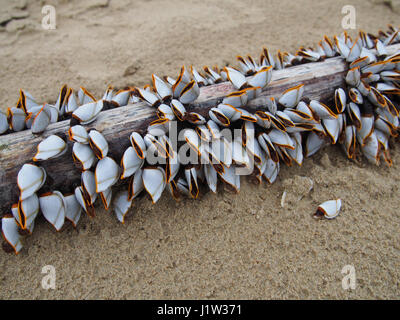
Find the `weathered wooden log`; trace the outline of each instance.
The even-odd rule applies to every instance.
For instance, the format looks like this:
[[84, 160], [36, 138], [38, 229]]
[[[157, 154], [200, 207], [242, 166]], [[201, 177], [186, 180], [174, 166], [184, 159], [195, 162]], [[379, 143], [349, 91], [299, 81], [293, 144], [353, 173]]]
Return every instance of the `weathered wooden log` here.
[[[304, 96], [314, 100], [329, 101], [332, 97], [336, 88], [344, 85], [344, 79], [348, 66], [341, 57], [333, 57], [322, 62], [308, 63], [281, 70], [273, 71], [272, 81], [262, 93], [260, 97], [250, 102], [246, 107], [250, 112], [265, 107], [267, 98], [272, 96], [279, 97], [283, 91], [300, 83], [305, 84]], [[18, 201], [19, 192], [16, 181], [18, 172], [24, 163], [31, 162], [36, 150], [37, 144], [45, 138], [52, 134], [66, 134], [69, 128], [70, 120], [52, 123], [43, 134], [37, 136], [32, 134], [30, 130], [0, 136], [0, 203], [1, 213], [8, 213], [12, 204]], [[109, 143], [109, 154], [119, 162], [125, 149], [130, 145], [129, 136], [134, 131], [144, 132], [151, 121], [156, 119], [155, 110], [144, 103], [136, 104], [104, 111], [99, 116], [96, 121], [89, 125], [87, 129], [94, 128], [102, 133]], [[44, 167], [48, 175], [47, 182], [52, 189], [64, 192], [73, 192], [73, 184], [80, 181], [80, 172], [73, 163], [71, 155], [72, 143], [68, 142], [69, 151], [59, 158], [38, 163]], [[201, 88], [200, 96], [193, 104], [187, 107], [188, 111], [194, 111], [206, 117], [210, 108], [216, 106], [226, 95], [235, 90], [229, 82], [218, 84]], [[388, 54], [393, 54], [400, 49], [400, 44], [387, 47]]]

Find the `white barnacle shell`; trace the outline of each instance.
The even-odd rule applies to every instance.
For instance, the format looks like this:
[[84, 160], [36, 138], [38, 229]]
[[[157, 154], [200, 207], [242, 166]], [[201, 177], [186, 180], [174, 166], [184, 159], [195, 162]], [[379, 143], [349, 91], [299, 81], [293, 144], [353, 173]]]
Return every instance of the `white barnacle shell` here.
[[347, 62], [352, 62], [356, 60], [360, 57], [361, 53], [362, 47], [359, 43], [360, 42], [355, 41], [352, 47], [350, 48], [348, 56], [346, 58]]
[[102, 192], [109, 188], [117, 182], [119, 178], [120, 170], [118, 164], [112, 158], [108, 157], [104, 157], [104, 158], [98, 161], [95, 171], [96, 189], [96, 193]]
[[146, 156], [146, 145], [143, 138], [139, 133], [135, 132], [133, 132], [130, 137], [130, 140], [133, 147], [135, 151], [140, 159], [144, 159]]
[[[209, 84], [212, 84], [221, 82], [223, 78], [222, 77], [222, 76], [212, 69], [207, 66], [204, 66], [203, 69], [208, 77], [207, 79], [209, 82]], [[227, 71], [225, 70], [224, 70], [225, 72]]]
[[220, 130], [220, 129], [217, 123], [212, 120], [208, 120], [206, 124], [207, 127], [210, 132], [213, 139], [219, 139], [221, 137]]
[[358, 86], [360, 82], [361, 78], [360, 68], [359, 67], [355, 67], [355, 68], [350, 69], [347, 74], [345, 79], [347, 84], [354, 87], [358, 87]]
[[274, 58], [270, 51], [266, 48], [264, 46], [263, 51], [263, 63], [267, 66], [272, 66], [273, 68], [275, 67], [275, 63]]
[[193, 80], [192, 80], [183, 88], [180, 94], [179, 99], [181, 103], [186, 104], [191, 103], [196, 100], [200, 93], [200, 90], [198, 84]]
[[[280, 111], [277, 111], [273, 116], [277, 118], [281, 123], [283, 123], [286, 128], [293, 127], [295, 126], [295, 124], [292, 120], [289, 115], [284, 112]], [[285, 110], [287, 110], [286, 108]]]
[[107, 156], [109, 148], [106, 140], [103, 135], [99, 132], [95, 130], [91, 130], [89, 133], [89, 142], [90, 146], [97, 157], [97, 158], [101, 159]]
[[[48, 104], [44, 104], [44, 109], [46, 112], [50, 117], [50, 123], [56, 123], [58, 121], [58, 117], [59, 115], [57, 109], [52, 105]], [[32, 126], [34, 125], [33, 123]]]
[[66, 98], [68, 91], [68, 89], [67, 85], [63, 85], [61, 89], [55, 105], [54, 106], [58, 111], [59, 115], [62, 116], [65, 112], [65, 106]]
[[226, 72], [228, 80], [230, 81], [235, 89], [240, 90], [244, 88], [247, 84], [246, 77], [239, 71], [235, 69], [229, 67], [225, 67], [224, 70]]
[[96, 188], [96, 179], [94, 173], [88, 170], [87, 171], [83, 171], [81, 175], [81, 184], [82, 190], [85, 200], [89, 202], [89, 204], [93, 204], [95, 201], [97, 197]]
[[271, 126], [271, 118], [272, 114], [270, 112], [261, 110], [259, 110], [255, 112], [255, 115], [257, 119], [256, 123], [261, 127], [267, 129], [269, 129]]
[[165, 158], [168, 156], [168, 149], [169, 145], [167, 141], [163, 140], [163, 136], [160, 136], [159, 139], [149, 133], [147, 133], [144, 137], [144, 141], [146, 145], [147, 149], [146, 154], [147, 152], [147, 156], [146, 158], [149, 163], [153, 163], [154, 159], [151, 158], [156, 155], [160, 157]]
[[[227, 140], [226, 138], [222, 137], [220, 138], [212, 141], [211, 146], [210, 152], [212, 155], [214, 159], [221, 163], [226, 167], [230, 167], [232, 163], [232, 143]], [[218, 171], [222, 171], [224, 170], [220, 170]]]
[[255, 163], [258, 164], [262, 162], [262, 157], [264, 153], [262, 150], [260, 145], [257, 139], [255, 139], [254, 135], [252, 136], [247, 135], [246, 139], [246, 143], [244, 147], [249, 156], [250, 159], [249, 163], [254, 160]]
[[296, 146], [294, 150], [288, 149], [287, 150], [288, 155], [292, 158], [292, 160], [296, 162], [299, 166], [301, 166], [303, 162], [303, 153], [302, 142], [301, 144], [302, 137], [300, 133], [294, 133], [294, 137], [293, 139], [295, 142]]
[[250, 163], [250, 160], [248, 155], [246, 151], [243, 147], [242, 144], [241, 139], [235, 139], [232, 143], [232, 160], [234, 164], [240, 167], [248, 167]]
[[268, 134], [268, 135], [272, 142], [274, 144], [285, 148], [294, 149], [295, 147], [294, 143], [290, 137], [287, 133], [276, 129], [272, 129]]
[[89, 137], [86, 128], [80, 125], [76, 125], [71, 127], [70, 127], [68, 131], [68, 135], [70, 140], [76, 142], [83, 144], [89, 144]]
[[160, 102], [160, 100], [158, 96], [152, 92], [146, 90], [141, 88], [136, 88], [136, 90], [140, 98], [153, 107], [157, 106]]
[[363, 104], [363, 99], [362, 95], [359, 90], [355, 88], [351, 88], [349, 91], [349, 96], [352, 102], [359, 104]]
[[264, 133], [260, 133], [257, 138], [260, 146], [266, 153], [269, 156], [267, 157], [271, 159], [275, 162], [279, 162], [279, 158], [276, 149], [269, 136], [267, 133], [263, 132]]
[[33, 114], [27, 117], [32, 117], [32, 122], [30, 126], [31, 132], [35, 134], [38, 133], [44, 132], [48, 125], [50, 124], [51, 120], [51, 110], [49, 106], [48, 105], [44, 105], [34, 116]]
[[[374, 123], [374, 127], [389, 135], [396, 136], [397, 136], [396, 128], [389, 120], [389, 119], [381, 115], [378, 115], [375, 119]], [[394, 117], [393, 117], [393, 119], [398, 119]]]
[[117, 193], [115, 197], [113, 202], [114, 206], [114, 211], [116, 215], [118, 220], [122, 223], [124, 223], [126, 214], [127, 214], [132, 204], [132, 200], [129, 200], [129, 196], [128, 191], [119, 191], [121, 192]]
[[193, 199], [196, 199], [198, 197], [199, 193], [199, 189], [197, 179], [197, 173], [195, 168], [193, 167], [191, 168], [186, 168], [185, 171], [185, 175], [187, 186], [188, 186], [189, 194]]
[[274, 97], [269, 97], [271, 98], [267, 99], [266, 103], [267, 105], [267, 109], [271, 114], [275, 115], [275, 114], [277, 111], [277, 103]]
[[99, 193], [103, 204], [105, 209], [108, 210], [110, 208], [112, 196], [112, 188], [110, 187], [105, 190]]
[[135, 150], [132, 146], [129, 146], [125, 151], [121, 160], [121, 165], [123, 169], [121, 177], [121, 179], [124, 179], [134, 174], [137, 170], [141, 168], [144, 162], [144, 159], [141, 159], [138, 155]]
[[328, 219], [332, 219], [338, 216], [339, 213], [341, 208], [341, 204], [342, 204], [340, 199], [335, 199], [337, 200], [330, 200], [323, 203], [319, 205], [316, 212], [313, 217], [317, 218], [324, 217]]
[[[400, 73], [397, 71], [384, 71], [380, 73], [380, 76], [383, 81], [390, 81], [399, 82], [400, 80]], [[382, 85], [381, 83], [380, 85]], [[378, 89], [379, 91], [379, 88]]]
[[350, 52], [350, 48], [348, 46], [345, 41], [342, 40], [342, 39], [335, 36], [334, 39], [336, 47], [337, 50], [339, 54], [343, 57], [347, 59], [347, 56], [348, 58]]
[[95, 102], [96, 100], [92, 94], [85, 88], [84, 87], [80, 87], [80, 88], [78, 91], [78, 97], [79, 103], [81, 106], [92, 102]]
[[125, 106], [129, 103], [128, 102], [130, 95], [131, 91], [129, 90], [120, 90], [112, 97], [111, 102], [115, 104], [120, 107]]
[[24, 164], [20, 170], [18, 174], [17, 182], [20, 192], [20, 200], [23, 200], [31, 196], [38, 190], [42, 187], [46, 179], [46, 173], [44, 169], [31, 164]]
[[320, 60], [321, 56], [319, 53], [308, 49], [302, 48], [298, 51], [297, 50], [296, 56], [307, 61], [314, 62]]
[[18, 217], [14, 216], [22, 229], [28, 229], [30, 225], [31, 226], [39, 212], [39, 200], [36, 194], [33, 194], [33, 195], [23, 200], [19, 200], [17, 209]]
[[158, 118], [150, 123], [147, 129], [147, 132], [153, 136], [160, 137], [158, 136], [162, 136], [168, 133], [169, 129], [169, 119], [165, 118]]
[[314, 112], [314, 113], [318, 115], [318, 117], [322, 119], [326, 118], [335, 119], [338, 117], [330, 108], [321, 102], [316, 100], [311, 100], [309, 106]]
[[313, 117], [308, 114], [303, 112], [296, 109], [288, 108], [287, 108], [282, 112], [287, 115], [293, 123], [309, 123], [313, 121]]
[[[214, 152], [210, 146], [210, 145], [206, 143], [202, 143], [200, 147], [200, 163], [205, 165], [206, 164], [211, 164], [217, 172], [224, 171], [224, 166], [220, 159], [219, 159], [221, 155], [219, 154], [214, 153]], [[197, 174], [201, 176], [201, 172]], [[211, 142], [215, 144], [215, 141]]]
[[171, 107], [165, 104], [161, 104], [158, 108], [157, 110], [157, 114], [159, 118], [166, 118], [172, 121], [173, 120], [175, 120], [175, 115]]
[[180, 167], [180, 163], [178, 158], [178, 154], [173, 150], [171, 150], [169, 155], [166, 160], [166, 179], [167, 183], [169, 183], [174, 179], [178, 172]]
[[143, 191], [144, 187], [142, 176], [144, 170], [140, 169], [135, 172], [135, 173], [131, 178], [129, 182], [128, 190], [129, 194], [129, 200], [133, 200], [135, 198]]
[[200, 142], [201, 142], [199, 137], [195, 130], [191, 129], [185, 129], [183, 133], [185, 140], [193, 150], [200, 154]]
[[292, 108], [296, 107], [299, 103], [302, 96], [304, 92], [304, 84], [301, 84], [294, 87], [288, 89], [284, 91], [282, 95], [279, 99], [279, 103], [287, 108]]
[[240, 90], [242, 91], [236, 91], [229, 94], [223, 99], [222, 103], [225, 104], [231, 105], [236, 108], [239, 108], [246, 105], [247, 103], [248, 95], [247, 97], [246, 91]]
[[305, 150], [305, 156], [308, 157], [312, 156], [314, 154], [321, 149], [324, 144], [325, 146], [325, 142], [324, 139], [320, 137], [321, 136], [314, 132], [310, 132], [308, 136], [307, 135]]
[[181, 94], [184, 88], [190, 81], [191, 80], [189, 72], [186, 70], [185, 66], [182, 66], [180, 73], [178, 77], [174, 83], [173, 82], [172, 89], [173, 93], [173, 97], [176, 98], [180, 97]]
[[378, 39], [376, 39], [375, 42], [375, 48], [377, 51], [378, 56], [387, 56], [388, 54], [388, 53], [384, 44]]
[[46, 193], [39, 196], [40, 208], [43, 214], [47, 221], [51, 223], [55, 228], [58, 232], [62, 227], [65, 221], [66, 207], [67, 205], [63, 195], [57, 191]]
[[229, 119], [230, 122], [234, 122], [240, 119], [242, 114], [242, 112], [238, 109], [231, 105], [227, 104], [220, 104], [216, 107]]
[[226, 127], [228, 127], [230, 124], [231, 123], [229, 118], [224, 114], [222, 110], [215, 107], [214, 107], [209, 110], [209, 115], [211, 120], [215, 122], [217, 124]]
[[144, 187], [150, 196], [152, 200], [153, 204], [157, 202], [161, 196], [163, 191], [166, 186], [166, 178], [164, 169], [160, 167], [148, 167], [143, 169], [142, 178]]
[[375, 62], [363, 67], [361, 70], [363, 74], [366, 73], [378, 74], [384, 70], [388, 62], [389, 61], [377, 61], [379, 62]]
[[380, 107], [385, 108], [387, 105], [387, 103], [385, 99], [381, 93], [376, 88], [372, 87], [371, 87], [370, 94], [369, 92], [368, 98], [371, 103], [378, 107]]
[[210, 130], [209, 130], [205, 124], [201, 124], [201, 125], [196, 126], [195, 130], [201, 139], [207, 142], [211, 141], [212, 137]]
[[13, 248], [16, 254], [18, 254], [22, 248], [23, 247], [22, 242], [22, 236], [19, 234], [18, 229], [18, 225], [14, 217], [10, 216], [6, 216], [2, 218], [2, 234], [7, 243]]
[[94, 121], [97, 117], [103, 108], [103, 100], [100, 100], [96, 102], [91, 102], [83, 105], [79, 107], [72, 113], [72, 117], [76, 119], [81, 123], [79, 124], [88, 124]]
[[22, 109], [27, 113], [29, 113], [33, 107], [37, 106], [38, 104], [34, 98], [29, 92], [22, 90], [20, 90], [20, 97], [18, 101], [18, 106], [23, 108]]
[[14, 107], [8, 109], [8, 117], [11, 119], [10, 124], [10, 128], [14, 131], [20, 131], [24, 129], [26, 124], [25, 123], [26, 114], [23, 109]]
[[361, 114], [360, 109], [357, 104], [351, 102], [348, 104], [347, 111], [351, 120], [354, 124], [358, 130], [360, 130], [362, 125], [361, 120]]
[[37, 147], [37, 151], [34, 157], [33, 156], [33, 161], [38, 161], [51, 159], [56, 158], [64, 154], [67, 150], [67, 145], [66, 143], [63, 139], [56, 135], [51, 135], [39, 143]]
[[153, 87], [155, 91], [163, 101], [168, 99], [172, 97], [173, 92], [172, 91], [171, 85], [170, 85], [154, 74], [152, 74], [152, 79]]
[[250, 86], [255, 87], [260, 87], [263, 89], [268, 85], [271, 80], [272, 76], [272, 66], [268, 66], [270, 67], [264, 67], [259, 71], [255, 74], [247, 81]]
[[246, 93], [247, 97], [247, 101], [250, 101], [260, 96], [262, 90], [261, 87], [250, 87], [242, 90], [243, 91]]
[[182, 178], [179, 178], [176, 183], [176, 188], [180, 195], [181, 194], [182, 194], [186, 196], [189, 196], [189, 189], [187, 184], [186, 179]]
[[326, 134], [330, 137], [332, 144], [335, 144], [337, 142], [340, 132], [340, 121], [338, 117], [338, 119], [334, 119], [324, 118], [326, 119], [322, 119], [322, 126], [324, 127]]
[[280, 170], [280, 163], [278, 162], [273, 161], [273, 160], [269, 158], [266, 160], [266, 164], [264, 172], [262, 174], [265, 179], [271, 184], [274, 183], [277, 177]]
[[253, 58], [249, 56], [248, 57], [247, 59], [240, 56], [237, 56], [237, 59], [239, 63], [241, 70], [245, 75], [253, 74], [254, 73], [256, 68], [256, 64]]
[[92, 217], [95, 215], [94, 212], [94, 208], [89, 198], [85, 197], [85, 193], [81, 185], [80, 187], [76, 187], [74, 192], [76, 200], [77, 200], [79, 204], [90, 217]]
[[343, 145], [345, 152], [349, 159], [351, 159], [355, 158], [356, 153], [356, 127], [353, 125], [347, 125], [345, 129], [345, 141]]
[[218, 180], [217, 172], [212, 165], [208, 164], [204, 164], [206, 165], [203, 165], [204, 169], [204, 173], [207, 183], [207, 184], [212, 192], [215, 193], [216, 193]]
[[197, 82], [199, 86], [203, 86], [207, 84], [207, 80], [194, 68], [196, 67], [191, 66], [190, 69], [193, 79]]
[[360, 57], [352, 62], [351, 63], [349, 66], [351, 69], [354, 68], [360, 68], [360, 69], [367, 65], [371, 62], [371, 60], [368, 55], [367, 57], [365, 54], [365, 51], [362, 50], [366, 49], [364, 47], [361, 51], [361, 57]]
[[193, 124], [200, 125], [206, 123], [206, 119], [201, 115], [195, 112], [190, 112], [186, 114], [186, 120], [191, 123]]
[[333, 57], [335, 54], [334, 50], [334, 46], [331, 40], [325, 35], [323, 41], [321, 41], [322, 46], [327, 57]]
[[346, 105], [346, 95], [345, 91], [341, 88], [339, 88], [335, 90], [335, 97], [334, 95], [336, 109], [337, 113], [341, 113], [344, 112]]
[[258, 120], [258, 119], [255, 115], [244, 109], [240, 108], [236, 109], [240, 112], [240, 119], [245, 121], [248, 122], [256, 123]]
[[64, 196], [64, 198], [66, 205], [65, 218], [69, 220], [73, 225], [75, 227], [76, 227], [81, 215], [82, 208], [75, 196], [75, 194], [69, 194]]
[[181, 121], [183, 121], [185, 118], [186, 114], [186, 110], [182, 103], [179, 100], [173, 99], [170, 105], [172, 110], [177, 118]]
[[361, 150], [363, 154], [367, 159], [370, 162], [377, 165], [379, 164], [380, 157], [379, 154], [380, 150], [379, 146], [379, 142], [375, 133], [374, 131], [366, 140], [365, 145], [361, 146]]
[[72, 154], [74, 161], [78, 163], [82, 169], [82, 170], [86, 170], [90, 169], [96, 160], [95, 154], [94, 153], [92, 149], [87, 145], [76, 142], [75, 142], [73, 146]]
[[374, 116], [371, 114], [361, 115], [361, 129], [357, 131], [356, 136], [358, 141], [360, 145], [364, 145], [367, 138], [371, 135], [374, 130]]
[[9, 128], [9, 123], [8, 125], [7, 117], [6, 113], [2, 110], [0, 110], [0, 134], [2, 134], [8, 130]]
[[309, 105], [302, 101], [300, 101], [296, 107], [295, 109], [305, 114], [309, 117], [310, 121], [314, 119], [314, 115], [312, 110]]
[[72, 89], [73, 88], [69, 88], [65, 98], [65, 113], [70, 114], [75, 111], [78, 107], [78, 105], [75, 94]]

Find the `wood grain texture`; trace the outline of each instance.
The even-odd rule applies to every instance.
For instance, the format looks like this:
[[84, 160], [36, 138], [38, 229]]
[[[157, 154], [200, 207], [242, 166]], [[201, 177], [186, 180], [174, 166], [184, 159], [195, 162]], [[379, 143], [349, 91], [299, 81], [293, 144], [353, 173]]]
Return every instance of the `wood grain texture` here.
[[[258, 98], [251, 101], [246, 107], [250, 112], [265, 107], [267, 98], [272, 96], [279, 97], [283, 91], [298, 84], [305, 83], [305, 91], [303, 96], [324, 101], [329, 101], [333, 95], [335, 89], [344, 84], [344, 76], [348, 67], [342, 58], [336, 57], [321, 62], [309, 63], [292, 67], [282, 70], [274, 70], [271, 82]], [[37, 144], [50, 135], [55, 134], [66, 135], [69, 127], [69, 120], [51, 124], [43, 134], [37, 136], [32, 134], [30, 130], [0, 136], [0, 206], [2, 214], [8, 213], [12, 204], [18, 201], [19, 192], [16, 182], [18, 172], [24, 163], [31, 162], [36, 150]], [[129, 136], [134, 131], [145, 132], [148, 124], [156, 118], [155, 109], [148, 106], [144, 103], [139, 103], [101, 112], [96, 121], [86, 127], [89, 129], [94, 128], [103, 134], [109, 144], [109, 154], [119, 163], [125, 149], [130, 145]], [[80, 172], [73, 163], [71, 154], [72, 144], [69, 140], [68, 150], [62, 157], [47, 161], [36, 163], [45, 168], [48, 175], [47, 186], [54, 190], [58, 190], [65, 193], [73, 191], [72, 185], [80, 181]], [[196, 112], [207, 117], [209, 109], [222, 101], [223, 97], [235, 90], [229, 82], [226, 82], [201, 88], [199, 97], [194, 103], [187, 107], [188, 111]], [[390, 55], [400, 50], [400, 45], [394, 45], [387, 48]]]

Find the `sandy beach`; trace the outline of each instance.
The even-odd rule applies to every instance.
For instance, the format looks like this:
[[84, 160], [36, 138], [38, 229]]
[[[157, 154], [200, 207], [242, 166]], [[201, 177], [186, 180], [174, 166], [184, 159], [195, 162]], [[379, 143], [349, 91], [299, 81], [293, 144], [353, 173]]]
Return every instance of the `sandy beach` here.
[[[176, 203], [166, 191], [154, 206], [146, 196], [135, 201], [124, 225], [119, 223], [112, 212], [103, 211], [98, 203], [95, 220], [83, 215], [76, 229], [70, 225], [59, 233], [41, 216], [21, 253], [17, 256], [0, 251], [0, 299], [385, 299], [398, 299], [400, 295], [400, 204], [399, 189], [400, 147], [397, 140], [392, 150], [393, 166], [376, 167], [365, 160], [358, 162], [349, 161], [339, 146], [330, 146], [305, 161], [302, 167], [283, 167], [275, 184], [256, 186], [244, 177], [238, 196], [220, 188], [218, 194], [204, 193], [199, 200], [186, 200]], [[152, 73], [176, 77], [182, 65], [205, 66], [236, 64], [236, 56], [250, 54], [258, 57], [263, 46], [293, 52], [300, 46], [314, 46], [325, 34], [332, 36], [342, 33], [342, 6], [351, 4], [356, 8], [356, 27], [375, 34], [390, 23], [399, 26], [399, 16], [387, 5], [364, 0], [312, 1], [266, 0], [219, 1], [163, 0], [14, 1], [0, 0], [0, 105], [3, 110], [16, 104], [20, 87], [27, 90], [39, 101], [55, 102], [60, 88], [65, 83], [74, 88], [85, 87], [97, 97], [101, 97], [108, 84], [120, 87], [150, 83]], [[320, 202], [338, 198], [342, 199], [342, 211], [335, 220], [316, 220], [311, 217]], [[54, 5], [57, 14], [56, 30], [42, 30], [42, 6], [46, 4]], [[56, 271], [56, 290], [42, 289], [42, 267], [53, 265]], [[356, 273], [356, 289], [347, 291], [342, 288], [342, 267], [352, 265]], [[281, 198], [285, 190], [287, 194], [285, 207], [281, 207]]]

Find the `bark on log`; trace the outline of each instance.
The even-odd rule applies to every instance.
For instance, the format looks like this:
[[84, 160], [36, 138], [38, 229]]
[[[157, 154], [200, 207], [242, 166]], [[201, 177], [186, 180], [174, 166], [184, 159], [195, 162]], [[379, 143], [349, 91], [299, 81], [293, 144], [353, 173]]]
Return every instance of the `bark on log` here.
[[[343, 85], [346, 72], [348, 66], [341, 57], [334, 57], [321, 62], [309, 63], [292, 67], [282, 70], [274, 70], [271, 82], [260, 97], [250, 102], [246, 108], [250, 111], [254, 111], [265, 106], [267, 98], [271, 96], [279, 97], [283, 91], [298, 84], [305, 84], [304, 97], [325, 101], [332, 98], [335, 88]], [[37, 136], [32, 134], [30, 130], [0, 136], [0, 206], [2, 214], [9, 213], [12, 204], [18, 201], [19, 192], [16, 181], [18, 172], [24, 163], [31, 162], [36, 150], [37, 144], [45, 138], [52, 134], [66, 134], [70, 124], [69, 120], [51, 124], [43, 134]], [[156, 119], [155, 110], [144, 103], [139, 103], [114, 109], [103, 111], [95, 122], [86, 127], [93, 128], [101, 132], [109, 143], [109, 153], [115, 160], [119, 162], [125, 149], [130, 145], [129, 138], [132, 131], [144, 131], [150, 122]], [[72, 143], [68, 142], [68, 151], [60, 158], [36, 163], [45, 168], [48, 176], [47, 183], [54, 190], [58, 190], [62, 192], [73, 192], [72, 184], [80, 181], [80, 171], [74, 166], [71, 155]], [[186, 109], [199, 113], [204, 116], [208, 116], [208, 110], [220, 103], [227, 94], [235, 90], [230, 83], [227, 82], [211, 86], [203, 87], [197, 100]], [[388, 53], [393, 54], [400, 49], [400, 44], [387, 47]]]

